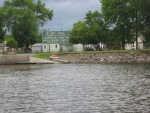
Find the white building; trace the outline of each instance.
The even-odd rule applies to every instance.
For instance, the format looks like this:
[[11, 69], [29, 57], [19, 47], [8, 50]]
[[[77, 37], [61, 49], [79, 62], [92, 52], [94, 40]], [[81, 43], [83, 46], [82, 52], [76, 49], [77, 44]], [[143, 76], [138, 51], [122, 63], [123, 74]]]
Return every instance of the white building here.
[[5, 44], [4, 43], [0, 43], [0, 53], [3, 53], [4, 51]]
[[[126, 44], [125, 47], [126, 50], [136, 50], [136, 40], [134, 43], [130, 44]], [[143, 40], [142, 36], [140, 37], [138, 37], [138, 49], [143, 49], [144, 48], [143, 44]]]
[[33, 45], [32, 46], [32, 52], [34, 53], [38, 52], [42, 52], [42, 43], [37, 43]]
[[84, 48], [82, 44], [73, 44], [72, 46], [72, 50], [75, 51], [84, 51]]
[[42, 41], [43, 43], [42, 48], [43, 52], [57, 52], [64, 51], [62, 52], [69, 51], [83, 51], [83, 45], [81, 44], [76, 44], [74, 45], [69, 43], [69, 32], [67, 31], [52, 31], [44, 30], [43, 32]]
[[43, 52], [54, 52], [67, 51], [71, 51], [72, 47], [71, 46], [73, 45], [69, 44], [63, 44], [65, 45], [59, 44], [43, 44]]
[[63, 44], [65, 45], [61, 44], [43, 44], [43, 48], [42, 46], [43, 50], [43, 52], [62, 52], [60, 51], [64, 52], [75, 51], [83, 51], [84, 49], [83, 50], [83, 45], [81, 44]]

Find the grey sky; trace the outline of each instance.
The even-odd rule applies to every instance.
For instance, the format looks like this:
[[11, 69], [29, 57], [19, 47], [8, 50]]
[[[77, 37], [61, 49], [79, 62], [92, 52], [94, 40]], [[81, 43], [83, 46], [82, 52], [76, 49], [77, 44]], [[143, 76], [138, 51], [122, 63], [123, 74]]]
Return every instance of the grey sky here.
[[[83, 20], [85, 16], [88, 11], [92, 11], [92, 12], [97, 10], [100, 11], [101, 7], [99, 0], [40, 0], [47, 5], [46, 6], [46, 7], [53, 10], [54, 12], [54, 18], [53, 16], [52, 21], [48, 21], [42, 29], [46, 29], [48, 28], [53, 31], [60, 30], [71, 30], [73, 26], [74, 23], [80, 20]], [[2, 5], [4, 0], [0, 0], [0, 6]]]

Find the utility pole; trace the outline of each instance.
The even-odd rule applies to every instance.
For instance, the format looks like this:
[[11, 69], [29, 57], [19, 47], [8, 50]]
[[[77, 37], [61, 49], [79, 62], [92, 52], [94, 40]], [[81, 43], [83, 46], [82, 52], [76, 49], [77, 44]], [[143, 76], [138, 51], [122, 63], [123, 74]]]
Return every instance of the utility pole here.
[[138, 50], [138, 12], [136, 8], [136, 50]]
[[138, 12], [139, 4], [139, 0], [136, 0], [136, 10], [135, 8], [136, 14], [136, 18], [135, 16], [136, 22], [136, 50], [138, 50], [138, 37], [139, 27], [138, 23], [139, 25]]

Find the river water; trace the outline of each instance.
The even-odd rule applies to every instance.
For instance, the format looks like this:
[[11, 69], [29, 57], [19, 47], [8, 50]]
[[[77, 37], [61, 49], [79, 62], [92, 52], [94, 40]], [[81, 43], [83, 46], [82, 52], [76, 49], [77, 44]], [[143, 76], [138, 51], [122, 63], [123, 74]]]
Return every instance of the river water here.
[[0, 113], [150, 113], [150, 64], [138, 64], [133, 64], [61, 64], [39, 65], [10, 65], [0, 66]]

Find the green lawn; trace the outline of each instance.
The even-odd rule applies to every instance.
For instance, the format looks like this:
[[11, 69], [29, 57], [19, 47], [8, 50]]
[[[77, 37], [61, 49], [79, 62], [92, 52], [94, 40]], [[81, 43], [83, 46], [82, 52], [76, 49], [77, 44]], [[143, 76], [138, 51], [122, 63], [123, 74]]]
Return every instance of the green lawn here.
[[106, 51], [89, 51], [75, 52], [57, 52], [53, 53], [55, 52], [49, 53], [45, 52], [47, 53], [37, 53], [34, 55], [33, 56], [33, 57], [45, 59], [49, 59], [49, 57], [53, 54], [82, 54], [80, 53], [84, 54], [88, 54], [101, 53], [129, 53], [136, 52], [136, 53], [141, 51], [137, 50], [108, 50]]

